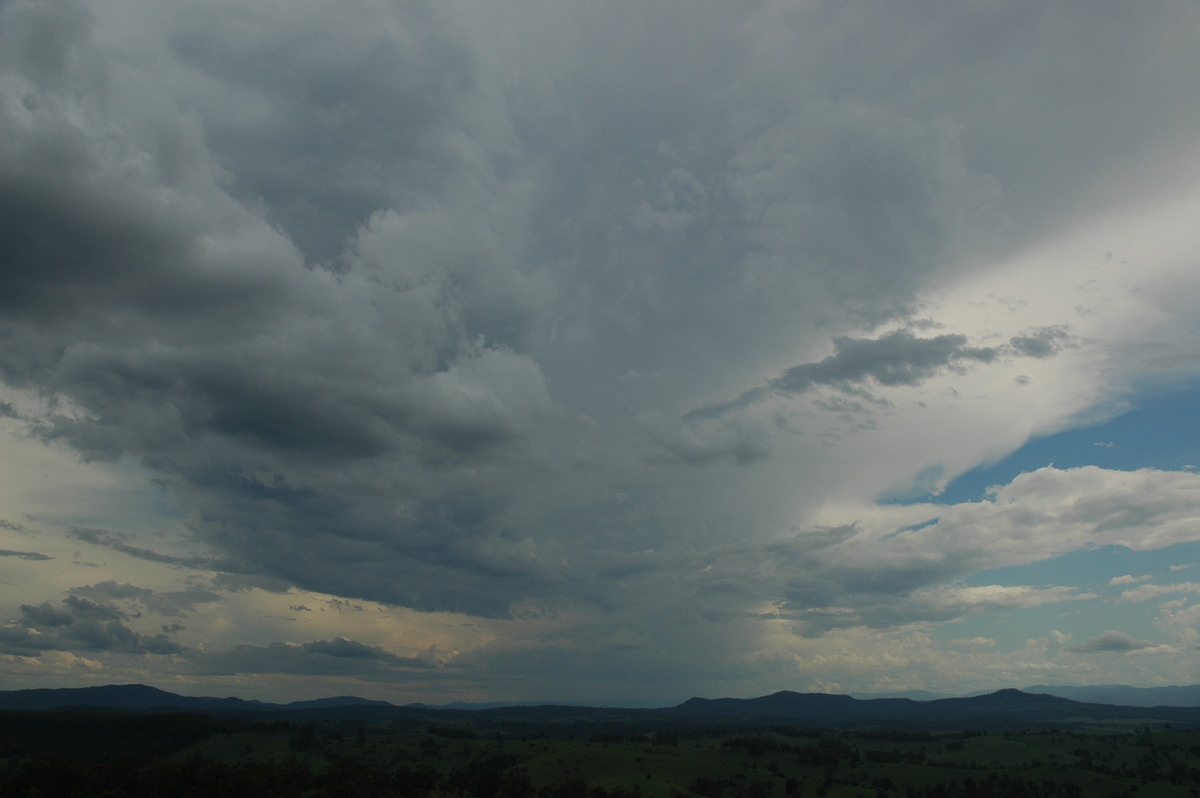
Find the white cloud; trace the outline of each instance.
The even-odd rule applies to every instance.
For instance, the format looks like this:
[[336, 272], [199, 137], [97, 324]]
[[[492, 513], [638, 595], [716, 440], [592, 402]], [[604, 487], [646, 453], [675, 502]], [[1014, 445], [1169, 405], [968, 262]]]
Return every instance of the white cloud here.
[[[1194, 523], [1200, 512], [1200, 477], [1190, 473], [1151, 470], [1117, 471], [1091, 466], [1061, 470], [1050, 466], [1017, 476], [1010, 484], [992, 488], [988, 500], [944, 507], [924, 506], [925, 517], [936, 520], [920, 528], [897, 532], [881, 515], [837, 552], [840, 562], [865, 568], [946, 567], [962, 572], [1032, 562], [1090, 546], [1119, 545], [1139, 552], [1194, 540]], [[913, 518], [915, 507], [894, 511], [895, 518]]]
[[1139, 602], [1177, 593], [1200, 593], [1200, 583], [1187, 582], [1181, 583], [1158, 585], [1146, 585], [1121, 592], [1121, 598], [1127, 601]]
[[962, 645], [976, 647], [994, 647], [996, 644], [996, 640], [992, 638], [982, 637], [973, 637], [964, 639], [952, 640], [951, 642], [957, 645]]
[[920, 594], [916, 597], [938, 608], [948, 608], [962, 612], [975, 612], [1030, 607], [1063, 601], [1095, 598], [1095, 594], [1079, 594], [1069, 587], [1039, 588], [1020, 586], [987, 585], [975, 587], [951, 586]]
[[1126, 573], [1125, 575], [1114, 577], [1109, 580], [1108, 585], [1113, 586], [1129, 584], [1137, 584], [1135, 583], [1146, 581], [1152, 578], [1151, 575], [1134, 576]]

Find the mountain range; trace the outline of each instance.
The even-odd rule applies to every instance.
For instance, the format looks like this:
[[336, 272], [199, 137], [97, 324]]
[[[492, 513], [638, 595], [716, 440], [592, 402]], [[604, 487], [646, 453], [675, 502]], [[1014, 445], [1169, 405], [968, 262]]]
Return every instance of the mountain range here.
[[[1039, 692], [1005, 689], [981, 695], [918, 700], [900, 697], [863, 699], [840, 695], [783, 691], [755, 698], [692, 698], [676, 706], [653, 709], [641, 709], [560, 705], [523, 705], [467, 709], [416, 705], [398, 706], [382, 701], [345, 696], [278, 704], [237, 698], [185, 697], [143, 684], [0, 691], [0, 710], [40, 710], [94, 708], [139, 712], [187, 711], [208, 714], [264, 715], [286, 713], [290, 716], [369, 720], [468, 720], [499, 723], [652, 721], [657, 722], [772, 722], [818, 726], [984, 727], [1070, 723], [1165, 724], [1200, 726], [1200, 706], [1126, 705], [1080, 700]], [[1178, 687], [1173, 694], [1126, 688], [1108, 688], [1110, 694], [1145, 700], [1158, 694], [1184, 700], [1200, 687]], [[1069, 688], [1084, 698], [1097, 688]]]

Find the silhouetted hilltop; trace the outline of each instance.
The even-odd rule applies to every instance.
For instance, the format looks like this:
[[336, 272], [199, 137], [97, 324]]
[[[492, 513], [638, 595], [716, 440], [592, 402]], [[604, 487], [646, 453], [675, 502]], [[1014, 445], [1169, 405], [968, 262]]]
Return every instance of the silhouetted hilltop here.
[[213, 709], [245, 707], [249, 708], [265, 706], [259, 702], [233, 698], [186, 697], [141, 684], [130, 684], [75, 688], [56, 688], [7, 691], [0, 692], [0, 709], [43, 710], [70, 707], [120, 708], [144, 710], [162, 707], [188, 708], [203, 711]]
[[291, 710], [314, 709], [334, 707], [361, 706], [390, 707], [395, 706], [386, 701], [369, 699], [351, 696], [338, 696], [325, 698], [297, 701], [282, 705], [273, 705]]
[[386, 702], [350, 697], [327, 698], [282, 705], [231, 697], [220, 698], [183, 696], [143, 684], [128, 684], [72, 688], [50, 688], [0, 691], [0, 709], [19, 710], [43, 710], [69, 708], [103, 708], [141, 710], [166, 709], [183, 709], [201, 712], [228, 710], [260, 711], [264, 710], [313, 709], [349, 705], [375, 705], [392, 706]]

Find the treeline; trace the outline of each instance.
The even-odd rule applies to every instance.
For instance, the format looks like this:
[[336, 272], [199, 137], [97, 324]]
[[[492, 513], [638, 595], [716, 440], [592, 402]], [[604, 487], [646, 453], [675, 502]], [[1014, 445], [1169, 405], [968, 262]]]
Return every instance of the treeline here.
[[[906, 787], [899, 793], [906, 798], [1079, 798], [1085, 793], [1078, 784], [1048, 780], [1027, 779], [1007, 774], [992, 773], [985, 778], [977, 779], [973, 777], [922, 787]], [[1114, 793], [1114, 798], [1123, 798], [1127, 793]]]
[[81, 762], [97, 762], [122, 758], [134, 762], [148, 762], [167, 756], [214, 735], [239, 731], [247, 727], [241, 720], [184, 713], [134, 715], [118, 711], [90, 710], [86, 711], [0, 711], [0, 756], [6, 759], [63, 758]]

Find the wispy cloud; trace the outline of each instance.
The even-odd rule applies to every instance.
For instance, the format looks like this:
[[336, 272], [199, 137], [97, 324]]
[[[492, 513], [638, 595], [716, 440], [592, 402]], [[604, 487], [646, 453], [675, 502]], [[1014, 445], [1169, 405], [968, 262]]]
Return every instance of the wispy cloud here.
[[1121, 598], [1127, 601], [1138, 602], [1145, 601], [1177, 593], [1200, 593], [1200, 583], [1186, 582], [1173, 584], [1157, 585], [1146, 585], [1121, 592]]

